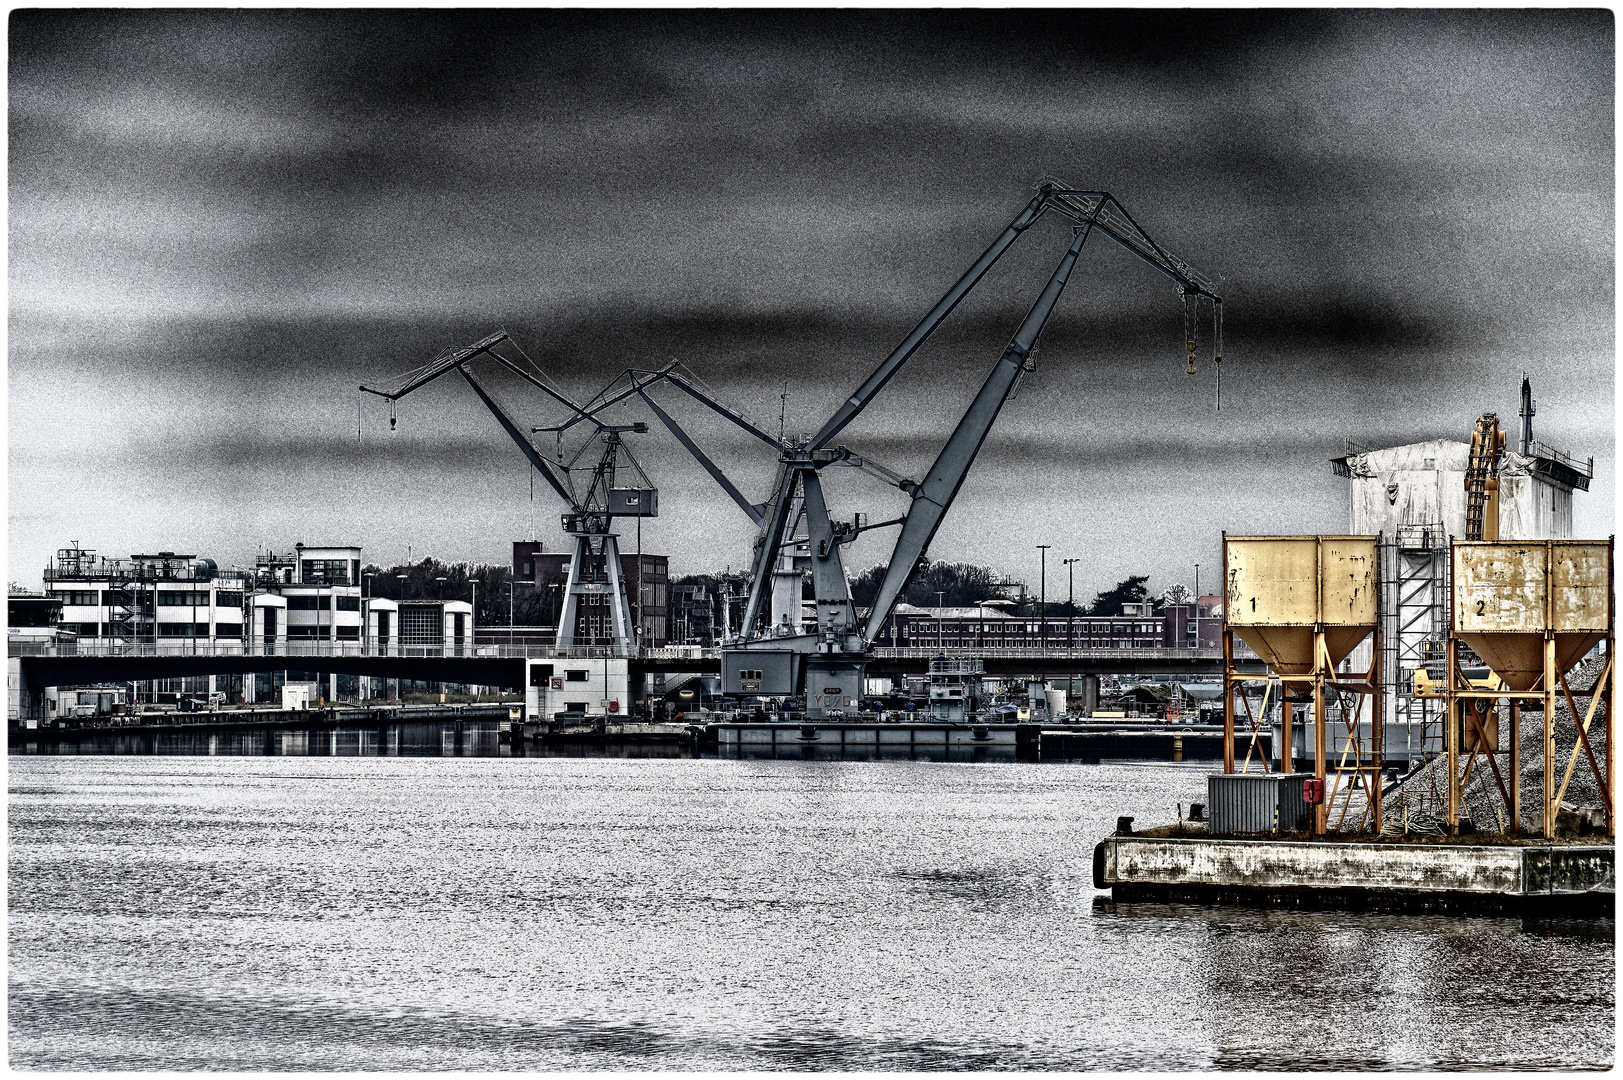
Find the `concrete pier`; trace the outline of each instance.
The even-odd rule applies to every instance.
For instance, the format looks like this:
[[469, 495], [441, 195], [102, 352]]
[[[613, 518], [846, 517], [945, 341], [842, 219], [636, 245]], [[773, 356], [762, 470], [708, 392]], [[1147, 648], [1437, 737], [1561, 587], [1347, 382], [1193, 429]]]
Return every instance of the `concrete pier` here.
[[1036, 732], [1019, 732], [1016, 725], [961, 723], [834, 723], [809, 721], [804, 723], [726, 723], [711, 725], [718, 748], [758, 746], [801, 745], [843, 747], [952, 747], [991, 746], [1017, 747], [1023, 733], [1030, 739]]
[[1364, 842], [1217, 839], [1194, 836], [1118, 835], [1101, 840], [1094, 852], [1094, 887], [1110, 890], [1116, 900], [1180, 901], [1248, 906], [1355, 908], [1407, 911], [1441, 911], [1472, 914], [1610, 915], [1615, 908], [1614, 846], [1604, 843], [1471, 843]]

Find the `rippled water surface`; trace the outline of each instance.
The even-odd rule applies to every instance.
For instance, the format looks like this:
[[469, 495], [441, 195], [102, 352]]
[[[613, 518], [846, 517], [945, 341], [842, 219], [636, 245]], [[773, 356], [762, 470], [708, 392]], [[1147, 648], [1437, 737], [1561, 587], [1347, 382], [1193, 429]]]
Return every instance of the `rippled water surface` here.
[[44, 1069], [1079, 1069], [1608, 1067], [1613, 1057], [1613, 924], [1279, 912], [1095, 903], [1090, 849], [1123, 812], [1156, 823], [1203, 793], [1206, 766], [576, 758], [24, 757], [9, 757], [9, 1063]]

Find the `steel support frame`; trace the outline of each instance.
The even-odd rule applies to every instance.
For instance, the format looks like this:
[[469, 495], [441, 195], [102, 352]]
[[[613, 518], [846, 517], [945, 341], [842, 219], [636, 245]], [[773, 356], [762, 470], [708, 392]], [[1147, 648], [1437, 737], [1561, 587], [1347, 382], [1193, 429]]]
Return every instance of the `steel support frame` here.
[[[1527, 691], [1475, 690], [1458, 664], [1458, 641], [1451, 633], [1448, 643], [1448, 676], [1444, 735], [1448, 776], [1446, 822], [1449, 833], [1458, 835], [1463, 793], [1477, 755], [1481, 752], [1498, 775], [1491, 757], [1502, 752], [1509, 757], [1510, 783], [1499, 784], [1513, 832], [1521, 832], [1520, 735], [1521, 703], [1535, 701], [1543, 711], [1542, 836], [1553, 840], [1556, 815], [1580, 753], [1588, 750], [1587, 730], [1596, 713], [1604, 709], [1607, 738], [1604, 769], [1590, 756], [1606, 812], [1607, 836], [1616, 836], [1616, 791], [1613, 742], [1616, 734], [1615, 701], [1616, 668], [1614, 635], [1604, 638], [1607, 660], [1594, 686], [1587, 691], [1572, 692], [1557, 664], [1553, 632], [1547, 632], [1544, 644], [1544, 669], [1535, 688]], [[1460, 766], [1464, 740], [1464, 704], [1479, 700], [1509, 704], [1509, 749], [1489, 751], [1473, 750], [1467, 757], [1463, 772]], [[1556, 783], [1555, 710], [1558, 692], [1564, 692], [1575, 729], [1575, 743], [1559, 787]], [[1590, 706], [1580, 720], [1577, 698], [1589, 697]], [[1478, 728], [1479, 738], [1487, 734]]]
[[[1383, 757], [1379, 635], [1372, 653], [1372, 663], [1363, 684], [1338, 682], [1329, 659], [1322, 626], [1315, 628], [1313, 672], [1299, 674], [1241, 675], [1234, 666], [1233, 630], [1225, 625], [1223, 636], [1224, 668], [1224, 774], [1235, 773], [1233, 745], [1236, 723], [1233, 698], [1237, 689], [1242, 693], [1247, 682], [1280, 682], [1281, 734], [1278, 750], [1281, 774], [1295, 772], [1294, 719], [1285, 693], [1290, 683], [1307, 683], [1312, 685], [1314, 734], [1314, 777], [1323, 785], [1328, 773], [1326, 682], [1334, 683], [1337, 689], [1375, 697], [1372, 715], [1372, 749], [1370, 765], [1364, 766], [1360, 747], [1359, 763], [1353, 771], [1363, 778], [1374, 815], [1374, 828], [1378, 833], [1382, 823], [1380, 781]], [[1313, 834], [1324, 836], [1328, 827], [1329, 793], [1315, 806]], [[1253, 742], [1258, 729], [1252, 717]], [[1356, 740], [1355, 729], [1349, 729], [1349, 739]]]

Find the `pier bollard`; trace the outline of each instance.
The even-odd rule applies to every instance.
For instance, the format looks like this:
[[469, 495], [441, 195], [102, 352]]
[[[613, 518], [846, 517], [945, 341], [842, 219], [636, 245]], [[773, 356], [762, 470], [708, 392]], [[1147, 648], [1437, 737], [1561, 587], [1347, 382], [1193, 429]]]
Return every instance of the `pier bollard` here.
[[1132, 826], [1134, 819], [1132, 816], [1118, 816], [1116, 832], [1119, 835], [1131, 835], [1133, 831]]

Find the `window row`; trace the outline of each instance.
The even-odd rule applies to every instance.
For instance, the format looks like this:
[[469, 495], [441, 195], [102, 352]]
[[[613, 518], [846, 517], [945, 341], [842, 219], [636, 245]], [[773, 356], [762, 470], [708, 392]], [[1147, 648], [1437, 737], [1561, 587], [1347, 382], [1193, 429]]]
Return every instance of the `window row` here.
[[358, 641], [360, 637], [360, 626], [319, 627], [309, 626], [290, 626], [285, 629], [288, 640], [326, 640], [335, 633], [337, 641]]
[[337, 611], [360, 611], [360, 597], [328, 594], [313, 595], [305, 594], [293, 594], [286, 597], [288, 611], [301, 611], [334, 610], [335, 603]]
[[[130, 632], [166, 638], [177, 637], [210, 637], [210, 623], [158, 623], [155, 628], [150, 622], [137, 628], [132, 627]], [[83, 638], [100, 637], [111, 637], [115, 633], [111, 623], [83, 622], [62, 622], [59, 628]], [[243, 627], [241, 623], [222, 623], [215, 623], [214, 636], [222, 639], [241, 638]]]

